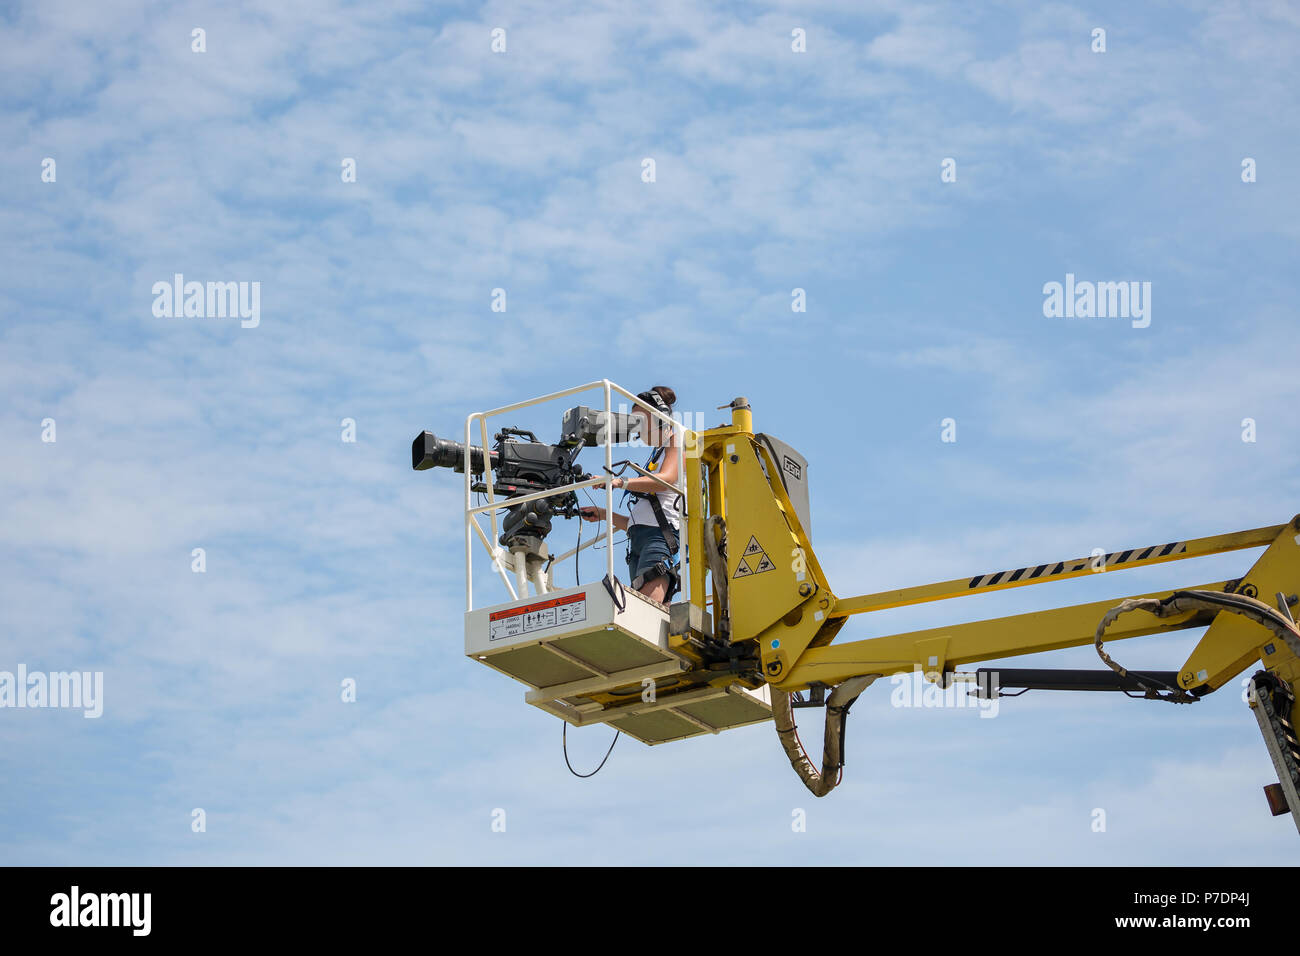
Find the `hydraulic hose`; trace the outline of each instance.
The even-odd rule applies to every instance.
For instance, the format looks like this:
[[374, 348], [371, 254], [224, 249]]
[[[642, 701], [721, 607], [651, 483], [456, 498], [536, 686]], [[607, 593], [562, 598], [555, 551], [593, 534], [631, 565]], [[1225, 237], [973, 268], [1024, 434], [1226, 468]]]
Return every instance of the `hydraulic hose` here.
[[1223, 593], [1198, 589], [1178, 590], [1165, 599], [1146, 598], [1125, 600], [1105, 614], [1095, 632], [1095, 647], [1103, 662], [1121, 676], [1132, 677], [1143, 685], [1147, 698], [1182, 703], [1190, 703], [1200, 698], [1181, 688], [1147, 683], [1118, 664], [1104, 651], [1102, 641], [1105, 630], [1121, 615], [1136, 610], [1143, 610], [1158, 617], [1169, 617], [1193, 611], [1226, 611], [1242, 615], [1268, 629], [1280, 638], [1295, 655], [1300, 656], [1300, 630], [1287, 614], [1247, 595], [1234, 593]]
[[[800, 744], [796, 730], [790, 693], [770, 686], [773, 714], [779, 740], [797, 774], [811, 792], [818, 797], [823, 797], [838, 785], [843, 767], [843, 744], [848, 712], [856, 698], [881, 675], [873, 674], [849, 679], [836, 686], [827, 699], [821, 771], [817, 769]], [[726, 565], [726, 531], [724, 519], [715, 515], [710, 518], [704, 529], [704, 547], [715, 590], [718, 632], [729, 639], [729, 582]]]
[[718, 633], [729, 639], [729, 599], [728, 580], [725, 556], [726, 539], [725, 522], [721, 516], [715, 515], [709, 518], [704, 530], [704, 542], [707, 563], [711, 573], [717, 602], [715, 614]]
[[827, 699], [821, 771], [816, 769], [798, 741], [789, 692], [771, 688], [773, 714], [779, 739], [794, 769], [807, 788], [817, 797], [825, 796], [838, 785], [843, 764], [843, 742], [848, 710], [860, 694], [881, 675], [873, 674], [851, 678], [836, 686]]

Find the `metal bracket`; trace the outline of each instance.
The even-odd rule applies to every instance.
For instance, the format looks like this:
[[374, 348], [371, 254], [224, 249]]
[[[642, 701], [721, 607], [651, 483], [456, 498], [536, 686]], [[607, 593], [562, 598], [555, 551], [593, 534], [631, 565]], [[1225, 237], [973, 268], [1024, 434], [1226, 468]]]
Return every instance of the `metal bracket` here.
[[794, 708], [821, 707], [825, 705], [825, 696], [828, 686], [818, 682], [811, 682], [808, 687], [809, 697], [804, 699], [801, 692], [795, 692], [791, 694], [791, 703]]

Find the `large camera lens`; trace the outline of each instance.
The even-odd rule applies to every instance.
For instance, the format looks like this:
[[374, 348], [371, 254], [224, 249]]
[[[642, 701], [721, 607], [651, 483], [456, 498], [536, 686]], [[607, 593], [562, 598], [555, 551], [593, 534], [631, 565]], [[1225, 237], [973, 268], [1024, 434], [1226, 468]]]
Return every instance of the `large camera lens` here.
[[[414, 470], [425, 470], [436, 467], [452, 468], [456, 473], [464, 473], [465, 444], [450, 440], [437, 438], [432, 432], [424, 431], [412, 443], [412, 466]], [[472, 473], [479, 474], [485, 470], [482, 447], [470, 446], [470, 465]], [[497, 457], [493, 452], [493, 464]]]

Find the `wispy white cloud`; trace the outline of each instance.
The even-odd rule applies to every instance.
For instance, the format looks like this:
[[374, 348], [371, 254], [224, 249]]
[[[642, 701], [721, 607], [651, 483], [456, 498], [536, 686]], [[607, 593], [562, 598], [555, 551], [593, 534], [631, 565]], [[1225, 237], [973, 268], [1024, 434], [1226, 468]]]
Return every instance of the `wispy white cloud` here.
[[[760, 840], [782, 861], [918, 862], [936, 823], [957, 861], [1086, 863], [1156, 862], [1135, 834], [1216, 833], [1208, 858], [1233, 863], [1281, 852], [1254, 788], [1268, 768], [1248, 716], [1213, 697], [1190, 725], [1119, 702], [1037, 701], [992, 723], [858, 704], [846, 789], [815, 805], [786, 766], [768, 726], [650, 750], [625, 740], [602, 775], [583, 785], [563, 769], [554, 720], [523, 705], [522, 688], [463, 659], [460, 480], [409, 472], [406, 447], [421, 427], [458, 437], [466, 412], [606, 375], [625, 384], [668, 380], [711, 423], [733, 395], [751, 395], [762, 425], [810, 454], [821, 556], [841, 593], [931, 580], [1078, 551], [1084, 539], [1135, 543], [1285, 520], [1296, 468], [1284, 431], [1296, 394], [1276, 356], [1294, 280], [1295, 200], [1280, 173], [1292, 148], [1289, 7], [1232, 5], [1175, 13], [1168, 32], [1141, 21], [1113, 24], [1105, 58], [1087, 50], [1089, 14], [1065, 5], [1013, 7], [992, 24], [950, 5], [894, 4], [860, 15], [829, 4], [741, 13], [685, 2], [651, 8], [494, 4], [469, 14], [415, 3], [201, 7], [47, 2], [0, 15], [1, 224], [10, 252], [0, 291], [0, 538], [0, 662], [105, 670], [105, 718], [32, 711], [0, 719], [0, 762], [21, 796], [0, 812], [2, 857], [19, 862], [608, 862], [608, 846], [650, 862], [740, 860]], [[1166, 270], [1152, 336], [1043, 324], [1039, 288], [1071, 267]], [[174, 275], [261, 282], [263, 325], [152, 317], [150, 287]], [[752, 803], [743, 819], [682, 818], [683, 786], [709, 806], [730, 800], [740, 779]], [[600, 730], [572, 736], [574, 759], [594, 766], [607, 737]], [[1236, 179], [1240, 156], [1260, 154], [1256, 193]], [[1086, 829], [1091, 806], [1113, 807], [1108, 836]], [[939, 418], [958, 416], [959, 444], [938, 443]], [[810, 808], [808, 834], [790, 833], [790, 810]], [[1239, 419], [1257, 418], [1259, 443], [1239, 442]], [[490, 54], [490, 30], [508, 29], [509, 54]], [[942, 157], [958, 158], [958, 183], [939, 183]], [[359, 681], [357, 705], [338, 702], [340, 680]], [[194, 806], [209, 810], [208, 834], [188, 830]], [[508, 833], [491, 834], [488, 813], [508, 809]], [[44, 156], [58, 159], [58, 183], [39, 182]], [[808, 29], [808, 54], [789, 50], [793, 27]], [[792, 288], [807, 289], [809, 312], [790, 313]], [[189, 52], [193, 27], [206, 28], [208, 53]], [[357, 444], [339, 441], [342, 418], [357, 421]], [[39, 441], [43, 418], [57, 420], [58, 443]], [[342, 158], [357, 159], [357, 183], [340, 181]], [[207, 573], [190, 572], [193, 548], [207, 549]], [[657, 160], [656, 183], [641, 182], [642, 158]], [[509, 292], [505, 314], [489, 308], [496, 287]]]

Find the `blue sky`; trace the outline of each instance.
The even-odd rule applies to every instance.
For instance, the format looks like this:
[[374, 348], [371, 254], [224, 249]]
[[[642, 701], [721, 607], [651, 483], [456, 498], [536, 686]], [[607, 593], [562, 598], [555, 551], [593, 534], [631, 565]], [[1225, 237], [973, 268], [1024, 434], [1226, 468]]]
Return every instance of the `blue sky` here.
[[[847, 595], [1287, 521], [1300, 507], [1293, 425], [1300, 389], [1286, 360], [1300, 294], [1295, 67], [1300, 11], [1289, 3], [1090, 4], [560, 4], [41, 2], [0, 8], [0, 212], [6, 251], [0, 286], [0, 669], [104, 671], [106, 711], [0, 710], [0, 861], [34, 864], [317, 863], [1280, 863], [1293, 859], [1290, 821], [1268, 817], [1259, 787], [1274, 779], [1261, 738], [1235, 686], [1187, 708], [1111, 696], [1027, 694], [984, 721], [971, 710], [893, 709], [880, 685], [854, 706], [844, 785], [822, 801], [802, 789], [768, 725], [652, 749], [621, 739], [604, 771], [583, 782], [564, 769], [557, 720], [523, 704], [523, 687], [463, 658], [460, 484], [448, 473], [412, 473], [407, 449], [418, 430], [455, 433], [468, 413], [605, 377], [636, 390], [664, 382], [712, 425], [734, 395], [750, 397], [757, 427], [794, 444], [809, 459], [815, 545], [836, 593]], [[854, 620], [840, 640], [1239, 576], [1255, 551]], [[1045, 318], [1043, 286], [1070, 273], [1091, 281], [1151, 281], [1151, 320]], [[197, 281], [259, 281], [261, 322], [154, 316], [152, 286], [178, 273]], [[1178, 668], [1199, 631], [1110, 647], [1129, 667]], [[595, 766], [610, 737], [602, 727], [569, 735], [575, 766]], [[1022, 666], [1094, 666], [1087, 648], [1021, 661]], [[1092, 808], [1107, 809], [1108, 832], [1091, 832]], [[792, 809], [808, 810], [807, 833], [791, 832]], [[358, 681], [355, 705], [338, 700], [346, 677]], [[340, 442], [341, 419], [356, 420], [357, 442]], [[507, 290], [508, 312], [491, 311], [492, 289]], [[506, 833], [490, 831], [492, 809], [507, 810]], [[519, 422], [551, 435], [558, 416]], [[207, 811], [207, 832], [190, 831], [194, 807]], [[793, 288], [806, 290], [807, 312], [791, 313]], [[206, 549], [207, 572], [190, 572], [195, 547]], [[959, 440], [939, 441], [948, 416]]]

